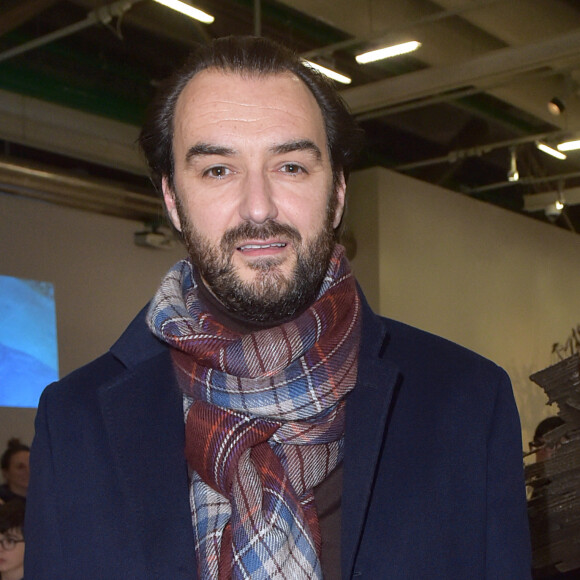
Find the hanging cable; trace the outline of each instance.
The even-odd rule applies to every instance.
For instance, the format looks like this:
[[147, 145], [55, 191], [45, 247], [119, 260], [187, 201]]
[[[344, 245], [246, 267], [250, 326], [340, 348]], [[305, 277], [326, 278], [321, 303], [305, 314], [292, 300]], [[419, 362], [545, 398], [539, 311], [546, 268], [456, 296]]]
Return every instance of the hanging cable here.
[[510, 164], [507, 176], [508, 181], [515, 182], [519, 180], [519, 173], [517, 167], [517, 163], [516, 150], [514, 146], [510, 150]]
[[261, 0], [254, 0], [254, 36], [261, 36]]
[[11, 58], [75, 33], [99, 23], [107, 25], [116, 17], [120, 17], [126, 13], [134, 4], [143, 0], [118, 0], [118, 1], [108, 5], [100, 7], [88, 13], [84, 20], [61, 29], [44, 36], [8, 50], [0, 54], [0, 63]]

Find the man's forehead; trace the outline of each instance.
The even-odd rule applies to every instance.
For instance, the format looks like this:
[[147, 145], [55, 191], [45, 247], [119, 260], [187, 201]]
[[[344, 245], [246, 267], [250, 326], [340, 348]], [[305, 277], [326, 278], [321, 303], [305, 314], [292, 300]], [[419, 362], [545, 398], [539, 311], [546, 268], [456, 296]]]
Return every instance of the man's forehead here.
[[212, 140], [229, 125], [230, 130], [238, 123], [257, 123], [256, 128], [260, 129], [260, 123], [281, 128], [289, 132], [282, 140], [308, 139], [317, 143], [320, 150], [326, 150], [328, 146], [325, 123], [322, 112], [314, 96], [304, 81], [290, 71], [263, 74], [241, 72], [209, 68], [199, 72], [190, 80], [183, 90], [177, 103], [174, 118], [174, 138], [184, 138], [187, 142], [201, 130], [204, 138]]
[[247, 89], [253, 87], [257, 98], [268, 92], [278, 92], [278, 96], [287, 97], [293, 100], [296, 105], [310, 105], [322, 118], [322, 112], [313, 94], [304, 81], [291, 71], [264, 73], [249, 71], [237, 71], [225, 70], [212, 67], [202, 70], [189, 80], [182, 91], [177, 102], [176, 111], [179, 115], [179, 109], [188, 108], [191, 103], [202, 99], [209, 106], [219, 101], [223, 97], [234, 99]]

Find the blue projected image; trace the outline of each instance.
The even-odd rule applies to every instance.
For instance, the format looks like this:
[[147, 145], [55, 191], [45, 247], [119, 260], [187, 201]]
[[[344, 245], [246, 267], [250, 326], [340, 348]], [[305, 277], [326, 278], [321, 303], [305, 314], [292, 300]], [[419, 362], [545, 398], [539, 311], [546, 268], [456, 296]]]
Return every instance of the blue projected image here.
[[0, 276], [0, 406], [19, 407], [36, 407], [41, 393], [46, 385], [58, 379], [58, 366], [56, 316], [53, 284], [46, 282], [20, 279], [8, 276]]

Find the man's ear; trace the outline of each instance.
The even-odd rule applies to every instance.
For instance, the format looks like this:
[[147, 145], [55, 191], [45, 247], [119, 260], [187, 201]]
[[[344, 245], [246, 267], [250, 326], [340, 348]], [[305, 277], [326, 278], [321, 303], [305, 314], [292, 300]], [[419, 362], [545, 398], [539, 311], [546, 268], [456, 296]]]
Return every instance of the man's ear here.
[[346, 184], [343, 172], [341, 171], [339, 176], [339, 180], [335, 190], [336, 200], [336, 206], [334, 219], [333, 224], [334, 229], [338, 228], [341, 222], [343, 215], [345, 206]]
[[172, 223], [177, 230], [181, 232], [182, 230], [180, 221], [176, 205], [176, 194], [172, 187], [169, 184], [167, 177], [162, 177], [162, 183], [163, 197], [167, 213]]

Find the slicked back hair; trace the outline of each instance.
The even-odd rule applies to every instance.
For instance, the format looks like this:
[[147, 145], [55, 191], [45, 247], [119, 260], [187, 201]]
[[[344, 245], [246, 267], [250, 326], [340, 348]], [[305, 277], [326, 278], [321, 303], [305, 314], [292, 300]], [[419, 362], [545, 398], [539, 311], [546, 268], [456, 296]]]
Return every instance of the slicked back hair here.
[[236, 73], [242, 76], [281, 74], [287, 72], [293, 73], [305, 83], [315, 98], [322, 112], [326, 132], [335, 188], [342, 171], [346, 180], [362, 144], [362, 131], [356, 123], [336, 90], [324, 76], [303, 63], [297, 55], [280, 44], [266, 38], [247, 36], [231, 36], [216, 39], [207, 45], [201, 45], [191, 53], [186, 63], [162, 85], [150, 108], [139, 138], [139, 143], [148, 163], [154, 185], [161, 193], [161, 180], [165, 177], [173, 189], [174, 175], [173, 138], [174, 128], [174, 117], [177, 100], [187, 84], [197, 73], [207, 69]]

